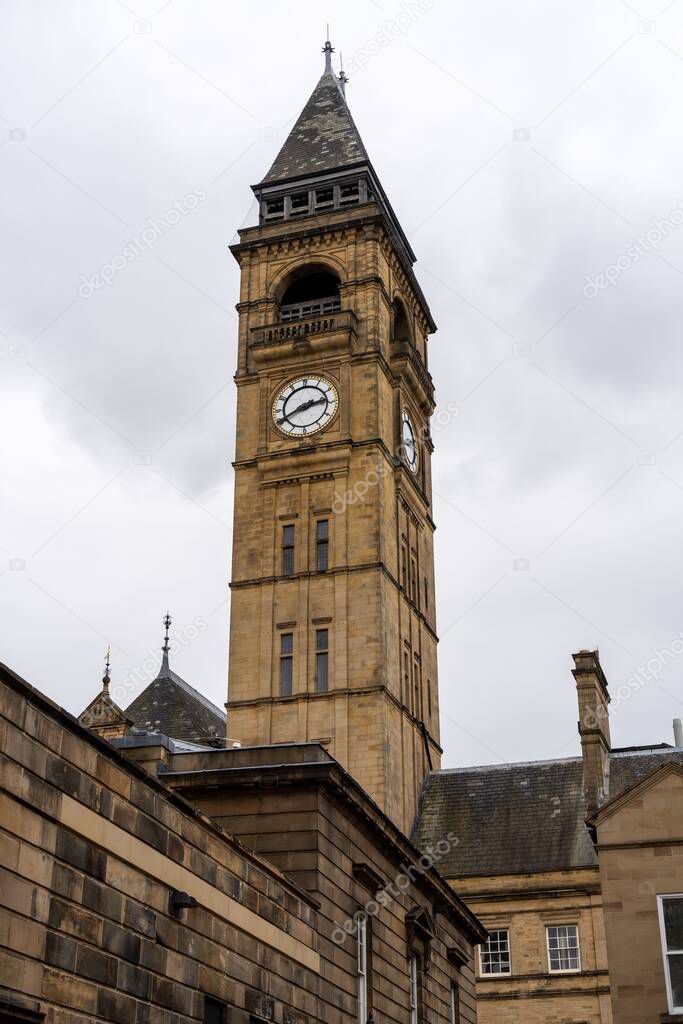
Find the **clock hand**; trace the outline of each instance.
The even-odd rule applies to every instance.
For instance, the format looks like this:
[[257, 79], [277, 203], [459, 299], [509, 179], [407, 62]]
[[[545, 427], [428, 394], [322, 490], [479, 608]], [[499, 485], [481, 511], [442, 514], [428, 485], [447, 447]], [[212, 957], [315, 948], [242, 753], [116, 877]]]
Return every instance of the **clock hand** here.
[[312, 399], [300, 405], [290, 413], [288, 413], [279, 420], [277, 424], [281, 424], [289, 420], [291, 420], [293, 416], [318, 404], [326, 403], [328, 399], [324, 396], [318, 399]]

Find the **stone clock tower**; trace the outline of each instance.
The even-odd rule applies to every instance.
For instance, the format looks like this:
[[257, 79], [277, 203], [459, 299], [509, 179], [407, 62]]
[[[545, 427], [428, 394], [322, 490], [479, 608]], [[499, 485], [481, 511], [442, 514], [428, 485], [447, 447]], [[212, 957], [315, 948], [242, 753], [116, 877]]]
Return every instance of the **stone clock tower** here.
[[333, 75], [329, 41], [325, 47], [325, 70], [270, 170], [254, 190], [259, 203], [259, 225], [242, 230], [232, 251], [240, 266], [237, 431], [228, 716], [229, 734], [247, 745], [318, 741], [329, 750], [406, 833], [411, 829], [425, 773], [440, 762], [429, 419], [434, 409], [433, 383], [427, 369], [427, 336], [436, 329], [412, 268], [415, 258], [373, 168], [344, 98], [345, 77]]

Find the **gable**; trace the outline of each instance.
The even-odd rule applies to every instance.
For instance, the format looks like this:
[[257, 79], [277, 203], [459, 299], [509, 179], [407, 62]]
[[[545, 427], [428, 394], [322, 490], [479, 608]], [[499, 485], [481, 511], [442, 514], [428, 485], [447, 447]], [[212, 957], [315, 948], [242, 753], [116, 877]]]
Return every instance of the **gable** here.
[[617, 799], [604, 807], [596, 817], [600, 845], [619, 843], [663, 842], [683, 839], [683, 767], [679, 764], [667, 762]]

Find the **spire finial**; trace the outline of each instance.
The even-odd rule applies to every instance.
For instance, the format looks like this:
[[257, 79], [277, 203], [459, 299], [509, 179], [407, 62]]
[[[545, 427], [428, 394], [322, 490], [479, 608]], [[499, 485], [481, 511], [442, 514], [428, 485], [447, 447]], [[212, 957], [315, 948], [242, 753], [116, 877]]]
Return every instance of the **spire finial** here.
[[332, 54], [334, 50], [329, 39], [329, 23], [327, 26], [327, 38], [322, 52], [325, 54], [325, 74], [333, 74], [332, 63]]
[[169, 647], [169, 630], [172, 620], [168, 609], [163, 620], [165, 631], [164, 642], [162, 646], [162, 662], [160, 674], [163, 674], [169, 670], [169, 663], [168, 659]]
[[340, 71], [337, 79], [342, 93], [345, 97], [345, 89], [349, 79], [344, 70], [343, 65], [343, 56], [340, 50]]
[[103, 682], [103, 692], [107, 695], [109, 691], [110, 677], [110, 644], [107, 648], [105, 656], [105, 671], [102, 682]]
[[165, 627], [165, 632], [164, 643], [162, 647], [162, 650], [167, 653], [169, 649], [169, 629], [172, 622], [172, 619], [168, 610], [164, 618], [163, 623]]

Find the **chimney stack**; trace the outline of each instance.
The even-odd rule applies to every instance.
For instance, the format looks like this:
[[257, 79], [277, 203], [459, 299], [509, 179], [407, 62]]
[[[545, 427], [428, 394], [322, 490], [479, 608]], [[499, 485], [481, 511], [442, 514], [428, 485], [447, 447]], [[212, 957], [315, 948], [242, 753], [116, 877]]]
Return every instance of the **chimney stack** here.
[[683, 726], [680, 718], [673, 719], [674, 740], [675, 748], [683, 747]]
[[608, 707], [610, 700], [607, 681], [600, 664], [598, 651], [583, 651], [573, 655], [575, 666], [572, 671], [576, 682], [579, 712], [579, 721], [578, 725], [582, 749], [584, 790], [587, 814], [593, 814], [609, 796], [609, 756], [611, 748]]

